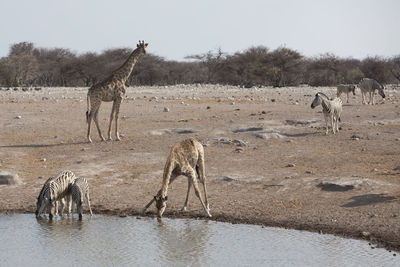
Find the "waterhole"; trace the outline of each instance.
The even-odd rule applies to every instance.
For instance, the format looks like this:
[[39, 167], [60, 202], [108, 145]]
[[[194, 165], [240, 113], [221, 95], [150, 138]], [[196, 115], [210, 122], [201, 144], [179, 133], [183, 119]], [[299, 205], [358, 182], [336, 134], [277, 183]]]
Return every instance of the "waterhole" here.
[[348, 266], [394, 266], [400, 264], [399, 256], [393, 256], [394, 252], [379, 248], [374, 249], [365, 241], [346, 239], [331, 235], [324, 235], [302, 231], [247, 225], [188, 219], [164, 219], [160, 221], [154, 218], [121, 217], [96, 215], [90, 218], [86, 215], [81, 222], [75, 218], [58, 218], [50, 222], [45, 218], [37, 218], [31, 214], [20, 214], [10, 215], [0, 214], [0, 266], [152, 266]]

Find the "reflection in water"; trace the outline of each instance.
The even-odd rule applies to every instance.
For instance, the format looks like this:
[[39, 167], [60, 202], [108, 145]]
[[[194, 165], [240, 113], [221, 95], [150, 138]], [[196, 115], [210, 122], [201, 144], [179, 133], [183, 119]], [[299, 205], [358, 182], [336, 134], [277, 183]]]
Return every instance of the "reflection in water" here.
[[204, 259], [206, 259], [205, 250], [209, 241], [209, 227], [207, 221], [203, 221], [199, 224], [195, 221], [185, 220], [178, 224], [169, 224], [172, 222], [165, 223], [161, 220], [158, 227], [157, 236], [159, 239], [158, 248], [163, 254], [163, 260], [166, 262], [178, 262], [185, 266], [201, 265], [205, 265]]
[[306, 232], [276, 228], [265, 228], [249, 225], [236, 225], [198, 220], [169, 219], [165, 218], [160, 222], [152, 218], [145, 218], [106, 216], [95, 215], [91, 218], [86, 216], [82, 221], [70, 217], [58, 218], [51, 221], [45, 218], [36, 218], [34, 214], [0, 215], [0, 266], [83, 266], [185, 266], [260, 266], [289, 266], [347, 266], [351, 265], [362, 266], [390, 266], [399, 265], [398, 257], [383, 249], [371, 249], [366, 242]]

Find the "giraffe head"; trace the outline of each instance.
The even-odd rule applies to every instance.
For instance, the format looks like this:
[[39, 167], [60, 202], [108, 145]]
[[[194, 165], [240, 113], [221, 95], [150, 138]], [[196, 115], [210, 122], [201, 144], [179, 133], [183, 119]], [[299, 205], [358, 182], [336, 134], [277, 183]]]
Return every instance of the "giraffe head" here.
[[164, 212], [166, 207], [166, 203], [168, 199], [168, 197], [167, 196], [163, 197], [160, 195], [158, 195], [154, 197], [154, 198], [156, 202], [157, 214], [158, 217], [161, 218]]
[[139, 41], [139, 44], [137, 44], [137, 47], [139, 50], [140, 48], [144, 55], [145, 53], [146, 55], [146, 49], [148, 45], [148, 43], [144, 43], [144, 41]]

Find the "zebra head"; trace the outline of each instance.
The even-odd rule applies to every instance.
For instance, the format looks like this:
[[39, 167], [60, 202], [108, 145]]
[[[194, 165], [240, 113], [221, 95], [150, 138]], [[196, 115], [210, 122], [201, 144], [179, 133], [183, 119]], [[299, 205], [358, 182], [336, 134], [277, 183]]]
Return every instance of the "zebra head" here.
[[40, 195], [37, 199], [37, 208], [35, 212], [35, 215], [38, 216], [42, 213], [45, 208], [49, 206], [50, 202], [50, 198], [48, 196], [44, 195]]
[[158, 195], [154, 197], [154, 198], [156, 202], [157, 214], [158, 217], [161, 218], [165, 210], [167, 201], [168, 200], [168, 196], [163, 197], [160, 195]]
[[312, 110], [313, 109], [319, 105], [320, 105], [322, 101], [321, 98], [320, 93], [317, 93], [315, 96], [315, 97], [311, 105]]
[[381, 85], [378, 89], [378, 93], [383, 97], [381, 98], [385, 98], [385, 94], [383, 90], [385, 88]]

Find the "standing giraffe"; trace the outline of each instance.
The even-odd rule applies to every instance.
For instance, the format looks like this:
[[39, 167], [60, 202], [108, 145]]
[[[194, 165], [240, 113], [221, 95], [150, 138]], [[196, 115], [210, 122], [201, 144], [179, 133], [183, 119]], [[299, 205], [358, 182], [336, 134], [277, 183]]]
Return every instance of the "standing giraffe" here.
[[90, 137], [91, 127], [91, 122], [93, 118], [97, 128], [100, 138], [105, 141], [100, 129], [98, 121], [98, 113], [102, 101], [108, 102], [113, 101], [112, 111], [111, 112], [108, 133], [108, 140], [112, 140], [111, 135], [111, 128], [114, 115], [115, 113], [115, 131], [116, 141], [120, 140], [118, 129], [118, 118], [120, 105], [126, 93], [126, 86], [125, 84], [131, 73], [141, 53], [146, 54], [146, 48], [149, 44], [139, 41], [137, 48], [133, 51], [125, 62], [118, 68], [111, 73], [105, 80], [90, 87], [87, 96], [87, 108], [86, 117], [88, 125], [88, 130], [87, 134], [88, 142], [91, 143], [92, 141]]

